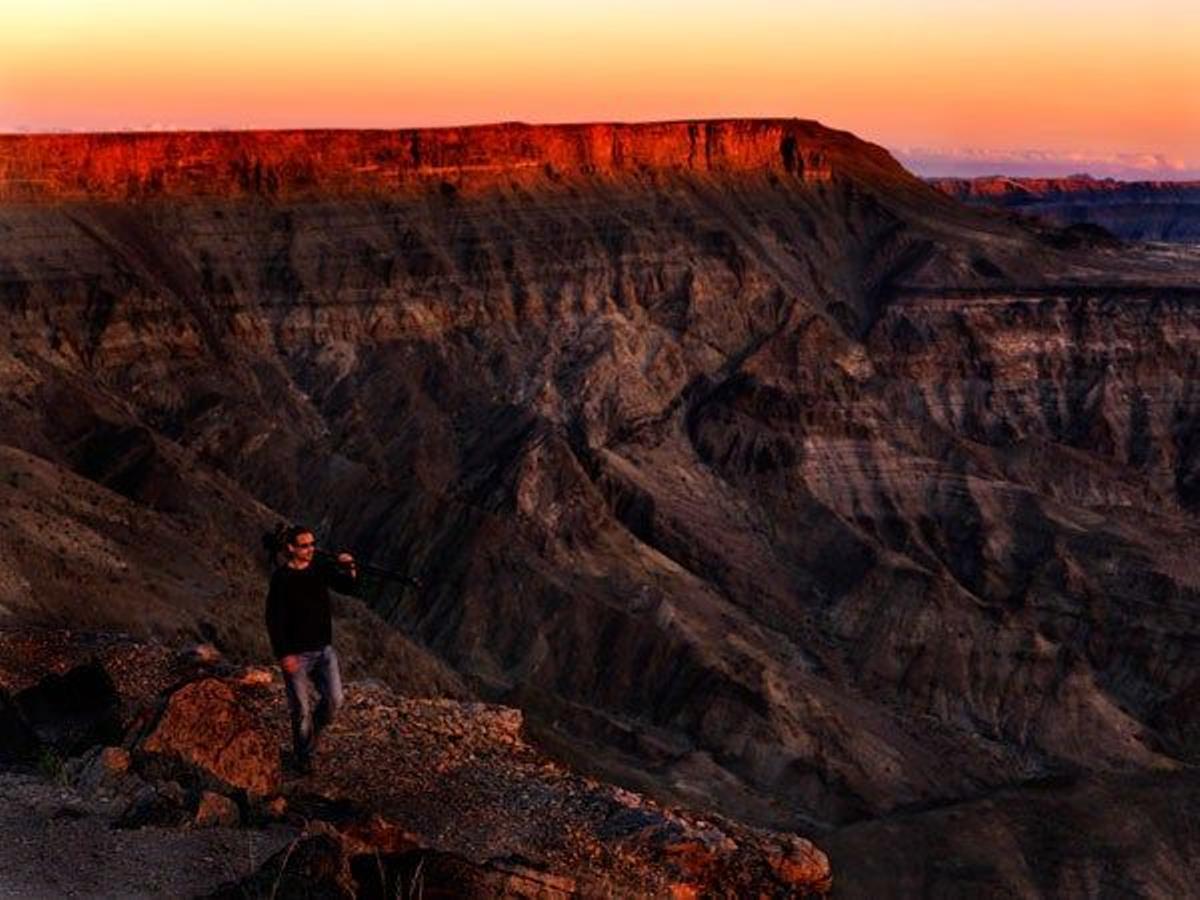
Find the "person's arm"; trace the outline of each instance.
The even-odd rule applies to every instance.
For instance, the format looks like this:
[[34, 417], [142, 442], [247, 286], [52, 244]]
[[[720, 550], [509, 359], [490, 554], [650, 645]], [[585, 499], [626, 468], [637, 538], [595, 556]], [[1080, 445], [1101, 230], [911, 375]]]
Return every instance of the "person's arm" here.
[[337, 592], [357, 597], [359, 582], [356, 562], [351, 554], [343, 552], [337, 555], [335, 566], [331, 569], [329, 577], [329, 584]]

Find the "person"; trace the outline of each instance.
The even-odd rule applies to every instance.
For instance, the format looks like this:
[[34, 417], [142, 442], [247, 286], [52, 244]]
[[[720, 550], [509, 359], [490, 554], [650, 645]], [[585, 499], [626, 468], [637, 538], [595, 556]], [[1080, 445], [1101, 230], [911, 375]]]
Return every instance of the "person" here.
[[266, 622], [272, 649], [282, 669], [291, 722], [296, 769], [302, 774], [311, 774], [317, 743], [322, 732], [332, 721], [344, 697], [337, 657], [332, 644], [330, 587], [341, 593], [355, 593], [358, 581], [357, 568], [352, 554], [342, 552], [336, 558], [336, 566], [315, 563], [315, 538], [312, 530], [304, 526], [293, 526], [284, 533], [282, 546], [287, 559], [272, 573], [266, 604]]

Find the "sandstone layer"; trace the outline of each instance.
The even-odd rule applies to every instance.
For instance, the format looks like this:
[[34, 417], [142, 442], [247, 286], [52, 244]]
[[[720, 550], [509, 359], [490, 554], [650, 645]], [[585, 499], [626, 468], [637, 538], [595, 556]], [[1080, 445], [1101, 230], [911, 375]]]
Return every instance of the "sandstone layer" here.
[[597, 124], [544, 127], [517, 123], [460, 128], [392, 131], [188, 132], [18, 136], [0, 136], [0, 200], [42, 202], [67, 199], [141, 201], [157, 198], [231, 197], [314, 198], [394, 195], [434, 187], [481, 189], [577, 175], [608, 177], [665, 169], [722, 174], [776, 167], [807, 181], [829, 181], [834, 169], [895, 169], [895, 164], [876, 147], [867, 155], [854, 137], [799, 120], [731, 120], [708, 122], [667, 122], [650, 125]]
[[[1050, 778], [1128, 775], [1125, 810], [1153, 833], [1158, 779], [1189, 779], [1198, 757], [1200, 429], [1197, 425], [1200, 256], [1186, 248], [1138, 248], [958, 204], [908, 174], [879, 149], [809, 122], [734, 122], [458, 130], [412, 133], [6, 138], [0, 288], [7, 328], [0, 358], [4, 515], [0, 560], [6, 615], [205, 633], [230, 647], [262, 653], [257, 532], [281, 516], [313, 522], [322, 538], [376, 564], [423, 575], [420, 591], [380, 583], [367, 593], [375, 614], [404, 634], [386, 647], [366, 619], [340, 631], [366, 657], [405, 654], [385, 676], [450, 683], [452, 666], [482, 696], [522, 708], [533, 737], [562, 757], [631, 786], [811, 835], [962, 803]], [[1177, 883], [1180, 856], [1127, 865], [1108, 843], [1082, 849], [1135, 883]], [[1048, 821], [1066, 835], [1101, 791], [1083, 791]], [[1015, 893], [1007, 853], [999, 846], [979, 857]], [[938, 863], [932, 852], [902, 858], [918, 878]], [[1054, 870], [1060, 862], [1022, 856], [1022, 866]]]

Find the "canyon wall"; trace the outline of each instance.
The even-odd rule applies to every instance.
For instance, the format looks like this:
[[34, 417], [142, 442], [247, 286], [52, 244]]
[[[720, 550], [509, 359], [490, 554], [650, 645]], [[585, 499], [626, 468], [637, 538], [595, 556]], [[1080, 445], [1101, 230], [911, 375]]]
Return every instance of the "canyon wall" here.
[[[1082, 782], [1045, 826], [1068, 843], [1098, 780], [1123, 776], [1125, 813], [1152, 831], [1165, 777], [1186, 779], [1200, 752], [1197, 547], [1200, 470], [1197, 381], [1199, 257], [1185, 248], [1130, 248], [960, 205], [911, 177], [877, 148], [810, 123], [766, 121], [548, 128], [514, 126], [423, 132], [5, 138], [0, 227], [0, 439], [5, 444], [0, 562], [6, 616], [209, 633], [227, 646], [253, 648], [262, 610], [257, 530], [281, 517], [310, 521], [323, 539], [378, 564], [423, 574], [420, 592], [379, 584], [368, 594], [377, 614], [412, 641], [400, 650], [431, 680], [448, 664], [482, 694], [521, 707], [538, 742], [596, 773], [755, 821], [831, 836], [835, 874], [912, 810], [975, 808], [996, 790], [1034, 791], [1049, 779]], [[1178, 876], [1192, 844], [1133, 862], [1107, 837], [1073, 858], [1020, 860], [1065, 882], [1112, 869], [1129, 889]], [[1019, 890], [1003, 848], [979, 848], [977, 861], [1003, 889]], [[362, 622], [338, 630], [361, 653], [382, 649]], [[916, 853], [903, 864], [934, 878], [939, 861]], [[1020, 833], [1011, 805], [996, 808], [996, 829]]]
[[811, 181], [828, 180], [837, 161], [860, 167], [865, 164], [898, 173], [899, 167], [877, 148], [861, 160], [847, 150], [864, 147], [849, 136], [798, 120], [732, 120], [622, 125], [531, 126], [518, 123], [446, 129], [381, 131], [189, 132], [0, 136], [0, 200], [7, 202], [64, 199], [136, 200], [156, 197], [265, 196], [276, 198], [392, 195], [418, 190], [429, 182], [479, 189], [542, 176], [605, 175], [668, 169], [729, 173], [773, 167]]
[[1064, 178], [1013, 178], [994, 176], [971, 179], [930, 179], [933, 185], [947, 194], [965, 202], [1011, 209], [1064, 225], [1097, 225], [1124, 239], [1200, 244], [1200, 181], [1122, 181], [1079, 176]]

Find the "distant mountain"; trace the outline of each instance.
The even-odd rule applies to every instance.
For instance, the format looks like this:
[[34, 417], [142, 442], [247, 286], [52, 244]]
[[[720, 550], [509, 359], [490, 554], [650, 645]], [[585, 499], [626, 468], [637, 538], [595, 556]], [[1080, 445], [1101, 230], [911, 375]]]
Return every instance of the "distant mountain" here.
[[852, 894], [1038, 895], [1098, 885], [1117, 895], [1186, 896], [1200, 845], [1190, 805], [1200, 761], [1200, 575], [1200, 254], [1187, 247], [1124, 246], [1094, 229], [1068, 229], [958, 202], [911, 175], [878, 147], [807, 121], [734, 120], [636, 125], [502, 126], [416, 131], [53, 136], [0, 139], [0, 598], [6, 619], [202, 634], [230, 649], [264, 654], [259, 530], [283, 517], [312, 523], [323, 540], [381, 566], [423, 574], [420, 591], [384, 586], [370, 594], [377, 618], [338, 624], [349, 658], [390, 678], [453, 686], [523, 709], [530, 736], [581, 767], [659, 795], [803, 833], [830, 848], [835, 882]]
[[1016, 178], [993, 176], [968, 179], [956, 178], [935, 178], [928, 181], [946, 194], [968, 203], [1003, 207], [1038, 216], [1062, 225], [1085, 224], [1097, 225], [1124, 239], [1200, 243], [1200, 182], [1144, 181], [1123, 181], [1077, 175], [1063, 178]]

